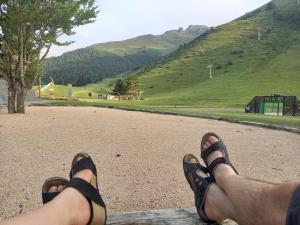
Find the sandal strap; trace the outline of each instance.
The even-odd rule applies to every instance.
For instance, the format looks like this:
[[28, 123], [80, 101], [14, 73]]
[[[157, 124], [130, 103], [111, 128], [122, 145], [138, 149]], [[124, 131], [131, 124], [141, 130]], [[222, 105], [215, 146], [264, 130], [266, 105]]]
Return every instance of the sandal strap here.
[[[197, 178], [199, 180], [205, 179], [206, 178], [199, 177], [196, 173], [196, 172], [198, 169], [202, 171], [202, 172], [207, 174], [208, 173], [208, 169], [207, 168], [202, 166], [202, 165], [197, 163], [193, 163], [183, 162], [184, 173], [187, 180], [192, 190], [197, 189], [197, 184], [200, 181], [196, 182]], [[192, 177], [192, 181], [189, 177], [189, 173]]]
[[208, 168], [209, 173], [211, 176], [213, 181], [215, 181], [214, 172], [215, 169], [217, 165], [222, 164], [226, 164], [230, 166], [238, 176], [238, 173], [234, 166], [232, 165], [230, 161], [229, 161], [224, 157], [220, 157], [216, 159], [210, 164], [210, 166]]
[[222, 164], [230, 164], [224, 157], [220, 157], [220, 158], [215, 159], [209, 166], [208, 168], [209, 172], [212, 176], [213, 177], [214, 177], [213, 173], [215, 168], [216, 168], [217, 165]]
[[91, 184], [84, 180], [80, 178], [75, 177], [74, 179], [73, 177], [66, 187], [67, 188], [71, 187], [76, 189], [77, 190], [82, 194], [90, 201], [92, 201], [101, 206], [105, 208], [106, 208], [106, 206], [99, 192], [100, 191], [91, 185]]
[[215, 223], [215, 221], [209, 220], [207, 216], [204, 209], [204, 204], [206, 197], [208, 189], [208, 188], [212, 183], [212, 181], [210, 177], [205, 177], [207, 178], [204, 178], [200, 181], [197, 184], [197, 188], [195, 200], [197, 211], [200, 217], [205, 223], [210, 223], [208, 224]]
[[59, 192], [49, 192], [47, 193], [42, 193], [42, 200], [43, 204], [45, 204], [51, 201], [57, 196], [61, 193]]
[[203, 172], [206, 173], [210, 172], [208, 170], [208, 169], [200, 164], [196, 163], [192, 163], [184, 162], [184, 167], [185, 171], [189, 171], [193, 172], [199, 169]]
[[73, 165], [70, 171], [70, 179], [78, 172], [85, 169], [89, 169], [94, 173], [92, 174], [97, 175], [97, 172], [96, 167], [91, 158], [89, 157], [85, 157], [81, 159]]
[[209, 147], [206, 149], [202, 151], [201, 152], [201, 157], [202, 159], [206, 159], [212, 152], [216, 151], [220, 151], [225, 148], [225, 146], [222, 140], [220, 140], [214, 143]]

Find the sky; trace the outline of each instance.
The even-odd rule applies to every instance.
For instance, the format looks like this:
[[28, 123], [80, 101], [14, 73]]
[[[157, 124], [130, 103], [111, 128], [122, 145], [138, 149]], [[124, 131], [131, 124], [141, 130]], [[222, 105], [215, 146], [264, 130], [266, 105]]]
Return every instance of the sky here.
[[68, 37], [64, 36], [60, 40], [67, 40], [76, 41], [72, 45], [60, 47], [53, 46], [47, 57], [58, 56], [65, 52], [84, 47], [97, 43], [124, 40], [146, 34], [152, 34], [156, 35], [161, 34], [168, 30], [178, 29], [180, 27], [186, 28], [190, 25], [199, 25], [216, 26], [226, 23], [243, 15], [261, 6], [271, 0], [96, 0], [96, 4], [100, 11], [95, 23], [86, 25], [75, 29], [76, 34]]

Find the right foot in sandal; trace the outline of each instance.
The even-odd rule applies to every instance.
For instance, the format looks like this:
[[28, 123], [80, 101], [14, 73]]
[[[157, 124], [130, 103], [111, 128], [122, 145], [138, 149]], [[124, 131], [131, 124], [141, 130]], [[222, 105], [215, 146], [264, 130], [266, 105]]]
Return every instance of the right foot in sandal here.
[[231, 163], [229, 159], [228, 153], [226, 147], [221, 139], [217, 134], [213, 133], [208, 133], [203, 136], [201, 143], [201, 156], [205, 163], [208, 168], [210, 175], [214, 178], [219, 174], [219, 170], [220, 171], [224, 172], [221, 174], [230, 175], [234, 175], [238, 174], [236, 170]]

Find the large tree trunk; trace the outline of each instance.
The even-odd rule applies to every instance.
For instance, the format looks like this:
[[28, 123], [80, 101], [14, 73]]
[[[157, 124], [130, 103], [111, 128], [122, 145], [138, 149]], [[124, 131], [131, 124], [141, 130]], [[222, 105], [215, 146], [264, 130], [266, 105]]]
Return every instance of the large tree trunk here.
[[7, 104], [8, 109], [8, 113], [12, 114], [15, 113], [16, 113], [16, 93], [15, 88], [13, 82], [9, 81], [8, 82], [8, 106]]
[[27, 90], [25, 86], [24, 88], [20, 83], [19, 86], [17, 90], [17, 113], [25, 113], [25, 99], [27, 94]]

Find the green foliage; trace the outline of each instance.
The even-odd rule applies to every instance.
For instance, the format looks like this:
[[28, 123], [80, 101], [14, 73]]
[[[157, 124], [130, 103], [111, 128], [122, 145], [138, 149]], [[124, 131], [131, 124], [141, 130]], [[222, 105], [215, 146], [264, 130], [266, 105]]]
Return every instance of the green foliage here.
[[[111, 42], [100, 44], [96, 44], [86, 48], [66, 53], [59, 57], [53, 57], [46, 60], [45, 65], [46, 74], [44, 78], [45, 83], [49, 81], [50, 76], [53, 77], [56, 83], [63, 84], [71, 83], [74, 85], [78, 84], [82, 85], [86, 85], [88, 80], [93, 83], [109, 77], [115, 77], [122, 73], [136, 69], [159, 59], [173, 51], [180, 45], [189, 42], [209, 29], [204, 26], [191, 26], [184, 31], [178, 30], [169, 31], [164, 34], [156, 36], [152, 35], [146, 35], [120, 42]], [[85, 83], [82, 83], [82, 77], [88, 78]]]
[[129, 76], [125, 78], [125, 80], [127, 92], [126, 94], [128, 94], [130, 99], [133, 99], [133, 95], [134, 96], [138, 93], [139, 89], [138, 78], [135, 76]]
[[125, 83], [124, 79], [117, 79], [117, 80], [114, 87], [112, 91], [112, 94], [115, 95], [119, 96], [119, 97], [124, 95], [127, 94], [128, 90], [126, 82]]
[[[8, 81], [9, 90], [8, 111], [12, 113], [18, 112], [25, 113], [24, 102], [26, 93], [26, 89], [30, 89], [36, 83], [41, 71], [40, 64], [48, 54], [49, 50], [52, 45], [67, 45], [71, 42], [61, 42], [57, 39], [62, 35], [72, 35], [75, 27], [93, 22], [95, 20], [97, 12], [94, 6], [94, 0], [36, 0], [20, 0], [16, 1], [8, 0], [2, 0], [0, 3], [0, 73], [2, 77]], [[17, 111], [15, 108], [15, 102], [17, 99]]]
[[80, 87], [84, 86], [89, 83], [91, 83], [91, 82], [90, 78], [86, 75], [80, 75], [80, 76], [77, 81], [76, 84], [76, 86]]

